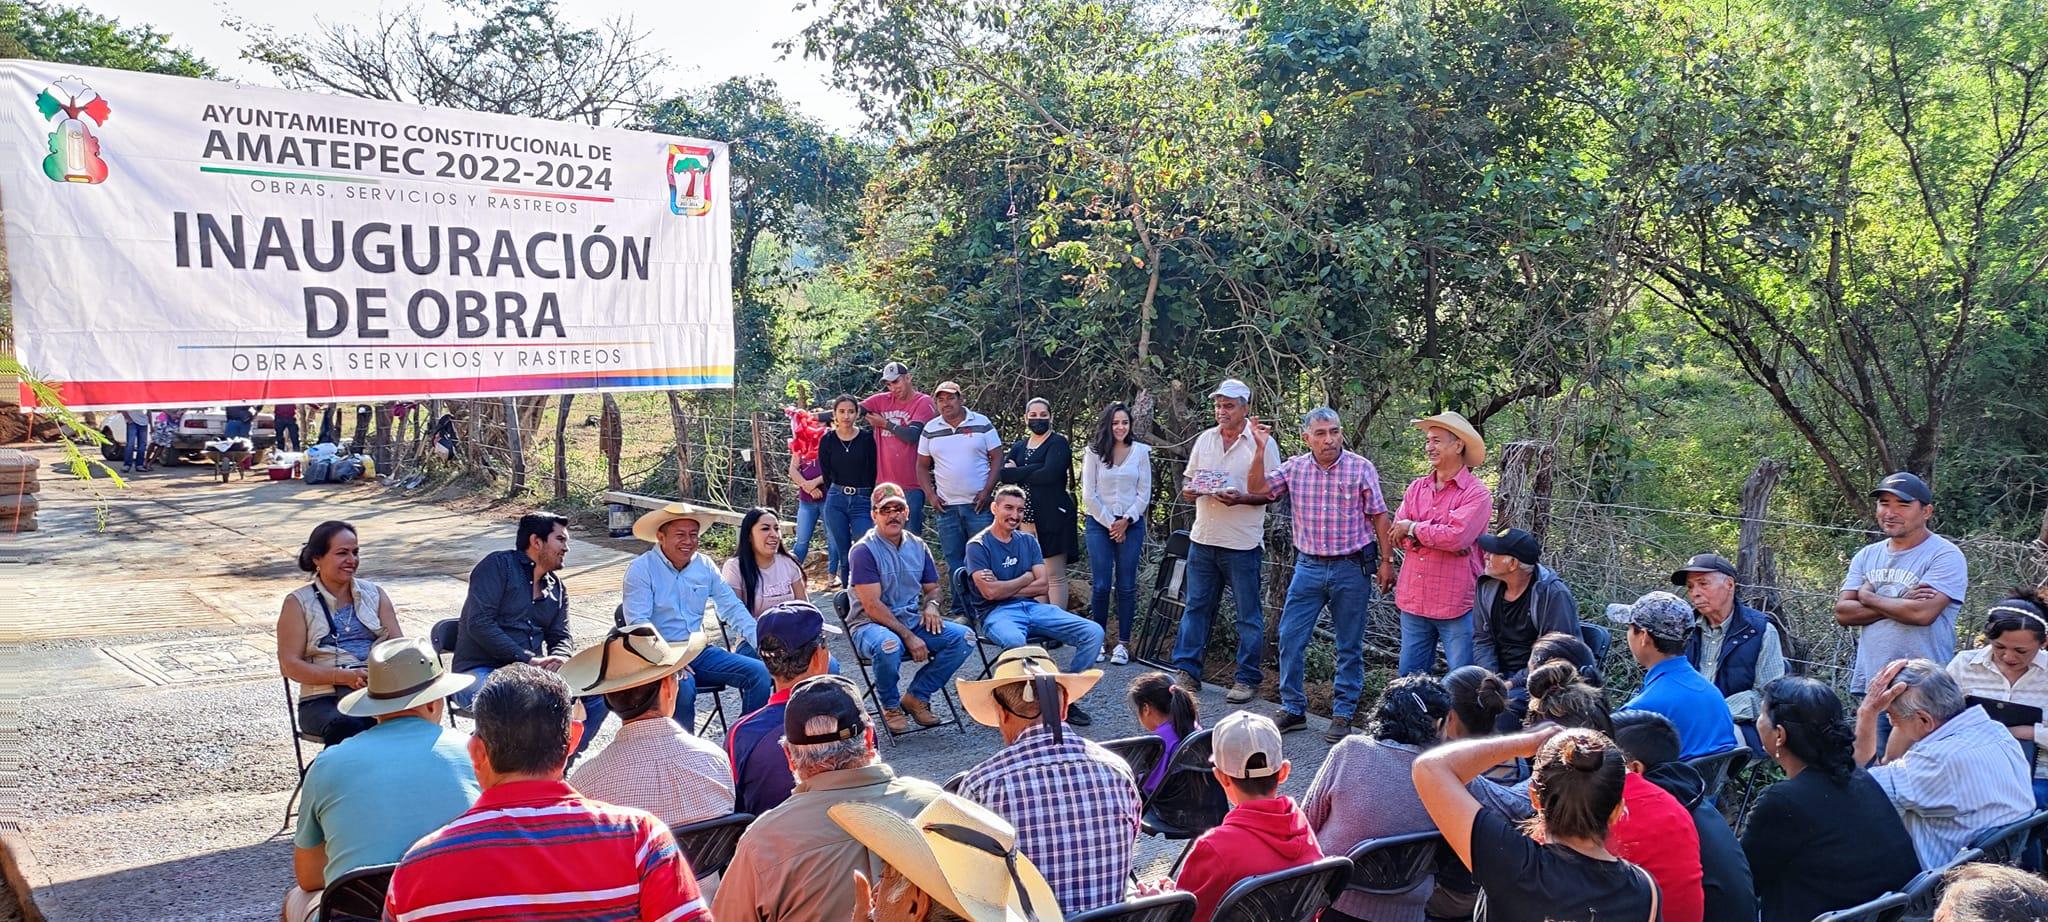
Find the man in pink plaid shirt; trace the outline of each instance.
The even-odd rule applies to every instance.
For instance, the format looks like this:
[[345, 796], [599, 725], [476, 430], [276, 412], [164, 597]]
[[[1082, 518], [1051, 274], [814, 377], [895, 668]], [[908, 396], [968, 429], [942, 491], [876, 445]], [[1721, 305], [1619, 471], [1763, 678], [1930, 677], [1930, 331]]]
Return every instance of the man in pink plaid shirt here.
[[1363, 636], [1373, 589], [1369, 576], [1390, 533], [1389, 517], [1374, 464], [1345, 448], [1340, 416], [1330, 407], [1317, 407], [1303, 418], [1303, 436], [1309, 451], [1286, 460], [1269, 476], [1263, 452], [1271, 429], [1252, 418], [1255, 451], [1248, 478], [1248, 491], [1290, 497], [1292, 538], [1297, 554], [1279, 626], [1282, 713], [1275, 720], [1282, 733], [1306, 726], [1305, 657], [1314, 624], [1326, 606], [1331, 609], [1336, 652], [1332, 720], [1324, 736], [1334, 744], [1350, 733], [1364, 678]]
[[[1471, 468], [1484, 463], [1487, 449], [1478, 431], [1460, 413], [1444, 412], [1413, 423], [1425, 433], [1424, 449], [1432, 471], [1408, 485], [1389, 536], [1405, 553], [1394, 592], [1401, 625], [1400, 675], [1427, 673], [1434, 666], [1437, 644], [1441, 641], [1448, 667], [1453, 670], [1473, 662], [1472, 607], [1477, 580], [1484, 567], [1474, 541], [1487, 530], [1492, 513], [1491, 491], [1471, 473]], [[1390, 555], [1381, 559], [1382, 580], [1393, 564]]]

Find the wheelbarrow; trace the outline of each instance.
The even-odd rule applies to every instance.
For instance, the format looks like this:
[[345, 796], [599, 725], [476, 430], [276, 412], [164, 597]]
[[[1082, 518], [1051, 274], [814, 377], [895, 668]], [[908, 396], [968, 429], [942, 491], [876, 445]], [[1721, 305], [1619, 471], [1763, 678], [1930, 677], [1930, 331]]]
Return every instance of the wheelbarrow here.
[[220, 482], [227, 483], [231, 472], [245, 478], [250, 458], [254, 451], [253, 445], [246, 439], [236, 438], [205, 443], [204, 456], [213, 463]]

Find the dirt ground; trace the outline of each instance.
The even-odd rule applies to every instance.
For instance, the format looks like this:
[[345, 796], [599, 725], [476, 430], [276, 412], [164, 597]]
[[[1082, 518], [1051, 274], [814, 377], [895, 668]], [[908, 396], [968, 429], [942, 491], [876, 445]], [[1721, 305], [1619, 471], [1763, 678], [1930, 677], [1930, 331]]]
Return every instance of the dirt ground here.
[[[455, 495], [411, 496], [371, 484], [318, 485], [250, 479], [218, 484], [202, 466], [161, 469], [118, 491], [56, 472], [54, 450], [43, 448], [42, 531], [12, 541], [9, 596], [23, 609], [4, 618], [12, 684], [21, 693], [20, 860], [37, 904], [50, 920], [258, 920], [275, 918], [290, 877], [290, 825], [284, 809], [296, 776], [285, 694], [275, 668], [273, 631], [279, 599], [305, 579], [293, 565], [298, 547], [315, 524], [326, 519], [350, 519], [362, 535], [363, 575], [387, 588], [409, 634], [459, 613], [468, 571], [485, 552], [508, 546], [519, 507]], [[566, 569], [577, 639], [591, 643], [608, 627], [625, 565], [644, 545], [577, 532]], [[995, 731], [969, 724], [964, 733], [949, 728], [883, 741], [884, 758], [906, 773], [941, 780], [993, 753], [1001, 743]], [[1140, 666], [1113, 667], [1087, 703], [1098, 719], [1087, 735], [1103, 740], [1142, 732], [1122, 703], [1122, 690]], [[1289, 753], [1304, 791], [1326, 749], [1318, 732], [1289, 735]], [[1182, 844], [1147, 839], [1140, 844], [1141, 876], [1158, 876]], [[1213, 686], [1203, 702], [1211, 720], [1226, 708]]]

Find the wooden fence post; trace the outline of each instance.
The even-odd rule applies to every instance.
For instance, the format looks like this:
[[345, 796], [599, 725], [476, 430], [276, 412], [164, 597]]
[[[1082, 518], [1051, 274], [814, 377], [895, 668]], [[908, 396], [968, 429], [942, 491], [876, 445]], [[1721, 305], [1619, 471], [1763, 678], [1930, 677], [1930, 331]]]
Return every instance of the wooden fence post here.
[[1738, 591], [1743, 601], [1755, 607], [1763, 608], [1776, 597], [1775, 576], [1770, 551], [1763, 543], [1764, 526], [1770, 498], [1785, 471], [1785, 464], [1767, 457], [1760, 460], [1745, 481], [1741, 493], [1739, 543], [1736, 563]]
[[676, 488], [678, 497], [687, 498], [691, 496], [690, 449], [688, 437], [688, 424], [679, 392], [670, 389], [667, 394], [675, 440]]
[[755, 503], [766, 508], [780, 509], [778, 482], [768, 477], [763, 435], [764, 417], [762, 412], [756, 411], [751, 415], [752, 461], [755, 478]]
[[622, 491], [623, 487], [620, 469], [622, 448], [622, 423], [619, 409], [612, 394], [605, 392], [602, 396], [602, 405], [600, 425], [600, 450], [606, 460], [608, 488], [613, 491]]
[[553, 484], [553, 499], [558, 502], [566, 501], [568, 497], [568, 479], [566, 469], [566, 424], [570, 414], [574, 396], [574, 393], [564, 393], [559, 396], [557, 419], [555, 426]]
[[371, 457], [381, 473], [389, 475], [392, 471], [392, 427], [391, 404], [375, 404], [372, 411], [375, 415], [373, 435], [371, 445]]
[[511, 456], [511, 481], [507, 496], [516, 497], [525, 491], [526, 466], [523, 448], [523, 428], [516, 397], [507, 396], [500, 399], [505, 419], [507, 449]]
[[1555, 452], [1554, 445], [1545, 441], [1526, 440], [1509, 443], [1501, 451], [1501, 470], [1495, 529], [1522, 528], [1542, 540], [1547, 534]]

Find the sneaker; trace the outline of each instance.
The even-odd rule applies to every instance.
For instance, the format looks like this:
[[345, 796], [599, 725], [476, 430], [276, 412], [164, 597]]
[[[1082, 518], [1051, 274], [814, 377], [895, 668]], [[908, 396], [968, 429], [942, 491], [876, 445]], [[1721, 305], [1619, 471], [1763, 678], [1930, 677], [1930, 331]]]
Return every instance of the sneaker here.
[[1307, 725], [1306, 716], [1282, 710], [1274, 720], [1276, 727], [1283, 733], [1304, 729]]
[[840, 577], [834, 576], [828, 584], [828, 590], [838, 590], [844, 588], [844, 583]]
[[1250, 701], [1255, 697], [1256, 691], [1251, 685], [1243, 682], [1238, 682], [1230, 688], [1225, 697], [1225, 702], [1233, 704], [1242, 704]]
[[1067, 708], [1066, 723], [1078, 727], [1086, 727], [1092, 725], [1093, 721], [1091, 716], [1081, 709], [1079, 705], [1070, 703]]
[[1351, 717], [1335, 717], [1331, 721], [1324, 735], [1327, 742], [1334, 744], [1342, 741], [1351, 731]]
[[897, 708], [884, 708], [883, 713], [883, 721], [888, 730], [895, 735], [909, 732], [909, 722], [902, 710]]
[[943, 721], [932, 712], [928, 703], [909, 695], [904, 695], [901, 700], [901, 708], [906, 712], [922, 726], [927, 727], [934, 727], [940, 725]]
[[1115, 645], [1110, 657], [1110, 661], [1112, 665], [1124, 665], [1129, 663], [1129, 656], [1126, 646], [1121, 643]]
[[1174, 684], [1178, 686], [1191, 695], [1199, 695], [1201, 690], [1201, 682], [1192, 674], [1184, 670], [1178, 670], [1175, 675]]

